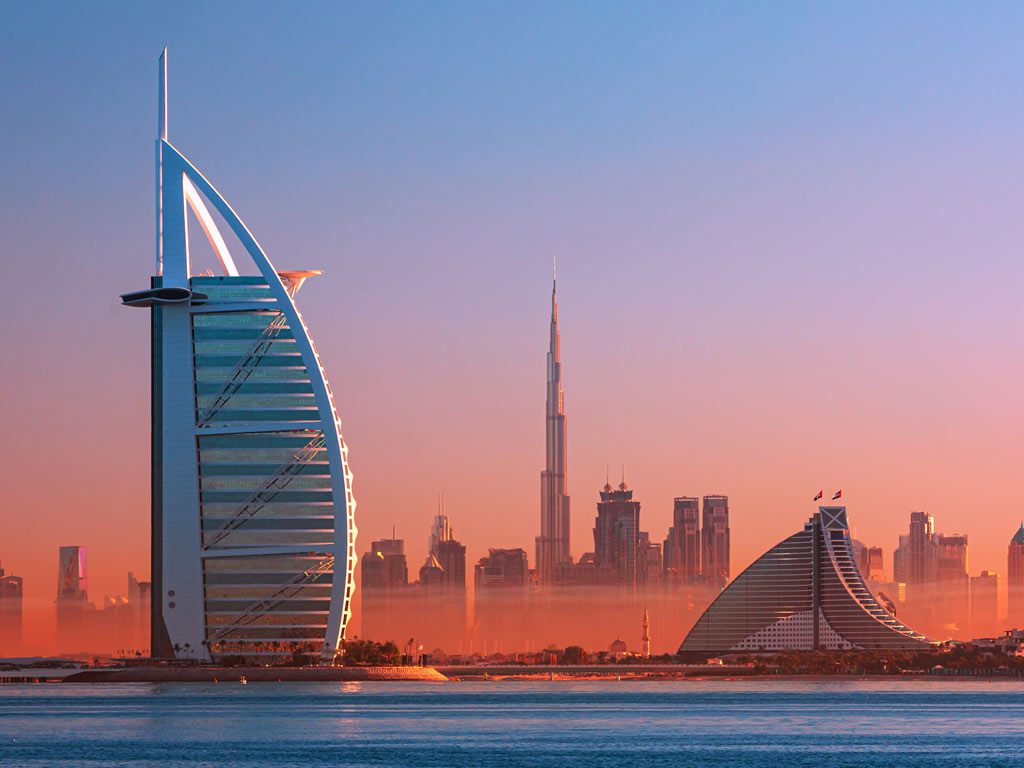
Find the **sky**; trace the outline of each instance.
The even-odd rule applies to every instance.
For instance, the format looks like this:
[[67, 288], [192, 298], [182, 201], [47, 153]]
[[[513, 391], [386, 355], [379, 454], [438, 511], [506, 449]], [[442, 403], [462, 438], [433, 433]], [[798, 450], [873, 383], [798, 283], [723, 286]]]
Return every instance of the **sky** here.
[[1024, 319], [1018, 202], [1024, 198], [1024, 94], [1020, 86], [1024, 8], [1012, 3], [359, 3], [77, 4], [40, 2], [0, 8], [0, 258], [8, 277], [0, 286], [7, 315], [0, 397], [0, 565], [25, 578], [29, 641], [51, 632], [59, 544], [89, 547], [90, 598], [126, 591], [126, 571], [149, 572], [149, 317], [119, 305], [118, 294], [147, 287], [153, 268], [157, 57], [169, 46], [169, 138], [220, 189], [279, 268], [325, 270], [298, 297], [334, 390], [355, 477], [359, 552], [396, 528], [418, 570], [440, 492], [471, 564], [493, 546], [532, 548], [538, 529], [552, 256], [557, 255], [574, 555], [589, 550], [598, 489], [621, 472], [642, 502], [642, 527], [663, 540], [675, 496], [726, 493], [731, 498], [733, 574], [803, 524], [818, 489], [843, 491], [856, 537], [891, 552], [913, 509], [935, 514], [937, 531], [970, 535], [970, 572], [1005, 571], [1006, 545], [1020, 523]]

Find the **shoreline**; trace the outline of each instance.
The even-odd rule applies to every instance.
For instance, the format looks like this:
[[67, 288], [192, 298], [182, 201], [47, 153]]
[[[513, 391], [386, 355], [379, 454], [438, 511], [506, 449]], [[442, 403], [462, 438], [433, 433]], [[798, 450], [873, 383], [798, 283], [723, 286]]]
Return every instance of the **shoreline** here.
[[64, 683], [165, 682], [241, 682], [243, 678], [248, 682], [293, 682], [297, 681], [320, 682], [338, 681], [342, 682], [391, 681], [447, 682], [449, 678], [431, 667], [138, 667], [111, 669], [85, 669], [61, 678]]

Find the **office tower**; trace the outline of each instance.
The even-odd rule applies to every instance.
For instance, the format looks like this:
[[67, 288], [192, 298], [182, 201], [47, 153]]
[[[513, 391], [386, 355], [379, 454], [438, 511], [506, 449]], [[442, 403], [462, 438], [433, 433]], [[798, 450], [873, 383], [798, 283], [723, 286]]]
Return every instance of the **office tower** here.
[[525, 590], [529, 579], [529, 571], [526, 552], [522, 548], [510, 549], [490, 548], [488, 556], [480, 559], [475, 567], [475, 588], [478, 593], [502, 589]]
[[466, 547], [456, 540], [451, 539], [446, 541], [440, 542], [434, 555], [439, 562], [444, 571], [444, 584], [447, 588], [465, 591], [466, 586]]
[[999, 574], [985, 570], [978, 576], [970, 578], [970, 607], [971, 633], [975, 636], [989, 635], [998, 633]]
[[703, 516], [701, 529], [702, 545], [702, 573], [705, 582], [721, 587], [728, 583], [730, 572], [730, 542], [728, 497], [723, 495], [712, 495], [703, 497]]
[[448, 515], [444, 513], [443, 506], [436, 516], [432, 525], [428, 552], [436, 558], [444, 572], [443, 583], [446, 587], [465, 591], [466, 581], [466, 562], [465, 557], [466, 547], [455, 539]]
[[696, 583], [700, 578], [700, 553], [701, 549], [700, 532], [700, 518], [699, 499], [694, 497], [679, 497], [674, 499], [673, 510], [673, 523], [669, 530], [663, 549], [663, 562], [666, 578], [670, 583], [688, 585]]
[[23, 579], [12, 574], [7, 575], [4, 569], [0, 566], [0, 657], [15, 657], [21, 655], [23, 642]]
[[428, 553], [436, 554], [440, 543], [449, 541], [453, 538], [453, 534], [448, 515], [444, 513], [443, 499], [439, 501], [439, 509], [432, 523], [428, 545]]
[[466, 547], [454, 538], [454, 533], [448, 515], [444, 513], [443, 498], [431, 528], [427, 561], [420, 570], [419, 579], [420, 595], [426, 603], [420, 607], [428, 611], [419, 622], [421, 629], [418, 635], [432, 647], [439, 647], [449, 652], [453, 652], [462, 648], [466, 637], [467, 612], [466, 569]]
[[773, 547], [731, 582], [699, 619], [678, 650], [714, 653], [741, 651], [888, 649], [918, 650], [927, 648], [932, 642], [902, 623], [874, 597], [855, 564], [845, 507], [821, 507], [802, 530]]
[[419, 570], [419, 585], [420, 589], [433, 595], [440, 595], [444, 588], [445, 573], [441, 564], [433, 554], [428, 554], [424, 563]]
[[475, 621], [481, 637], [486, 638], [509, 651], [524, 650], [527, 634], [525, 622], [530, 577], [526, 551], [520, 548], [512, 549], [502, 549], [490, 548], [487, 556], [479, 560], [474, 569], [475, 595]]
[[394, 533], [392, 538], [373, 541], [370, 549], [361, 560], [361, 588], [366, 589], [396, 589], [408, 586], [408, 570], [406, 556], [404, 550], [404, 540], [399, 540]]
[[968, 570], [968, 535], [956, 535], [948, 536], [941, 534], [933, 534], [928, 570], [929, 581], [942, 585], [944, 591], [951, 589], [966, 590]]
[[901, 535], [899, 538], [899, 546], [893, 550], [893, 579], [895, 583], [907, 584], [909, 571], [909, 535]]
[[373, 541], [369, 550], [360, 560], [361, 638], [379, 641], [394, 640], [403, 642], [410, 636], [411, 628], [416, 626], [415, 605], [408, 578], [408, 567], [404, 547], [404, 540], [398, 539], [394, 530], [391, 538]]
[[664, 567], [663, 562], [662, 544], [650, 541], [649, 533], [641, 531], [639, 535], [638, 552], [640, 567], [637, 571], [643, 571], [638, 574], [638, 583], [653, 585], [661, 581]]
[[88, 606], [87, 589], [87, 565], [86, 548], [77, 546], [61, 546], [59, 549], [58, 582], [56, 603], [57, 615], [57, 630], [56, 645], [58, 653], [65, 652], [78, 652], [86, 650], [88, 630], [85, 617]]
[[867, 569], [864, 575], [869, 580], [875, 582], [885, 582], [884, 553], [882, 547], [870, 547], [867, 551]]
[[1012, 628], [1024, 628], [1024, 522], [1012, 538], [1008, 548], [1007, 569], [1007, 600], [1008, 608], [1007, 623]]
[[934, 518], [926, 512], [911, 512], [906, 565], [907, 582], [911, 589], [919, 589], [929, 582], [929, 557], [931, 540], [934, 534]]
[[571, 561], [570, 546], [570, 499], [567, 492], [567, 470], [566, 419], [561, 381], [560, 344], [556, 284], [553, 280], [549, 344], [547, 356], [546, 433], [546, 466], [541, 475], [541, 533], [536, 539], [536, 566], [539, 582], [546, 586], [554, 583], [557, 566]]
[[[323, 663], [333, 663], [349, 618], [356, 557], [352, 479], [335, 404], [320, 359], [294, 299], [303, 282], [320, 271], [276, 269], [244, 223], [207, 179], [167, 140], [166, 49], [160, 60], [156, 200], [156, 265], [149, 289], [122, 295], [123, 305], [151, 308], [152, 380], [152, 652], [155, 657], [185, 656], [179, 649], [188, 645], [193, 658], [212, 659], [228, 656], [265, 664], [313, 654]], [[215, 276], [195, 272], [204, 248], [194, 234], [203, 230], [223, 274]], [[231, 254], [207, 205], [211, 204], [235, 234], [245, 254]], [[188, 230], [190, 210], [202, 226]]]
[[606, 483], [600, 494], [600, 500], [597, 505], [597, 515], [593, 529], [594, 543], [594, 561], [597, 569], [607, 572], [612, 583], [634, 590], [645, 580], [646, 570], [641, 549], [641, 533], [639, 529], [640, 502], [633, 499], [633, 493], [623, 480], [616, 490]]

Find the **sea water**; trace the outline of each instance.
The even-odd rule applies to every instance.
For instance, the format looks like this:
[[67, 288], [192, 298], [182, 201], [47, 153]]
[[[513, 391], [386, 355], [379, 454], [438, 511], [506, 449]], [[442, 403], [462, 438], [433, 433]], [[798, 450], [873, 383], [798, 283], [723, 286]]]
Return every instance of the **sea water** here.
[[586, 766], [1015, 766], [1024, 765], [1024, 682], [961, 680], [864, 681], [841, 679], [666, 681], [641, 680], [560, 682], [494, 681], [435, 683], [66, 684], [10, 685], [0, 687], [0, 766], [189, 766]]

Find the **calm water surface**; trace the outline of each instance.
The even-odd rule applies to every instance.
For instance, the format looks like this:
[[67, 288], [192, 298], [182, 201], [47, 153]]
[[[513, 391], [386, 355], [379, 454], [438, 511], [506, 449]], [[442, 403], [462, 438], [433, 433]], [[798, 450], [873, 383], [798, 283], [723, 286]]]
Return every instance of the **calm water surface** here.
[[928, 766], [1019, 766], [1024, 764], [1024, 682], [935, 681], [756, 681], [461, 682], [432, 684], [374, 683], [130, 684], [111, 685], [55, 684], [0, 687], [0, 767], [51, 765], [114, 766], [544, 766]]

